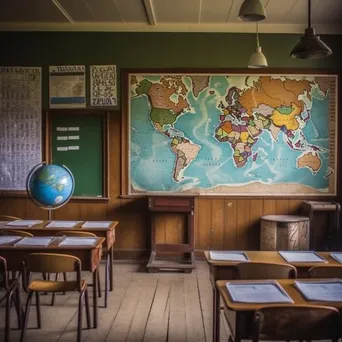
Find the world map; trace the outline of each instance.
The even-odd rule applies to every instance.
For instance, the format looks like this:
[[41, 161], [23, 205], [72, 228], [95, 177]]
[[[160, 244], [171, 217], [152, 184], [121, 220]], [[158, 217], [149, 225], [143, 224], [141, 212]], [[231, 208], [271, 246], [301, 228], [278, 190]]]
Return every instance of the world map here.
[[335, 194], [336, 180], [336, 94], [337, 80], [335, 75], [280, 75], [268, 74], [258, 75], [228, 74], [129, 74], [129, 174], [130, 194], [163, 193], [231, 195], [330, 195]]

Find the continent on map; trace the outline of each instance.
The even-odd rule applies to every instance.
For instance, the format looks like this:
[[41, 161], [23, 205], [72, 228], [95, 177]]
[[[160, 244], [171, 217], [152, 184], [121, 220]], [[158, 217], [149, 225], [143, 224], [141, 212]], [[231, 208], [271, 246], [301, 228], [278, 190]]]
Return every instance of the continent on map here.
[[[154, 83], [146, 79], [144, 79], [140, 82], [135, 90], [137, 95], [143, 94], [147, 96], [151, 105], [150, 118], [154, 128], [160, 133], [167, 137], [172, 139], [170, 146], [171, 150], [176, 156], [173, 173], [173, 179], [178, 182], [182, 171], [195, 159], [200, 149], [199, 145], [194, 144], [189, 140], [183, 137], [178, 136], [176, 131], [174, 125], [180, 115], [191, 107], [186, 98], [188, 91], [180, 76], [166, 76], [160, 78], [160, 82]], [[198, 84], [196, 89], [200, 89], [204, 85], [203, 81], [197, 80]], [[170, 126], [172, 130], [165, 128], [165, 125]]]
[[308, 152], [306, 153], [305, 153], [297, 159], [297, 166], [298, 168], [302, 168], [306, 167], [310, 169], [313, 174], [317, 173], [319, 170], [322, 164], [322, 162], [317, 153], [313, 152]]
[[200, 75], [202, 76], [189, 76], [192, 82], [192, 88], [194, 96], [197, 98], [200, 92], [209, 86], [209, 84], [210, 76], [204, 76]]

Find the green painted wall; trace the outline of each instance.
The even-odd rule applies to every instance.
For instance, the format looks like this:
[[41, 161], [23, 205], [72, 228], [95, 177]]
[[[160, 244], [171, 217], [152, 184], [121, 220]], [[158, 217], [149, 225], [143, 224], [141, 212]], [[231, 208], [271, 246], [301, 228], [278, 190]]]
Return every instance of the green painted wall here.
[[[0, 56], [0, 65], [30, 65], [43, 67], [43, 108], [48, 109], [48, 65], [79, 64], [88, 66], [92, 64], [116, 64], [119, 71], [123, 68], [246, 68], [250, 55], [255, 49], [255, 34], [219, 33], [144, 33], [62, 32], [0, 32], [0, 38], [2, 45]], [[308, 60], [304, 61], [291, 59], [289, 55], [292, 48], [301, 35], [270, 34], [260, 34], [260, 41], [270, 67], [275, 68], [302, 68], [337, 69], [342, 70], [342, 36], [322, 36], [323, 40], [331, 47], [334, 52], [332, 56], [321, 60]]]

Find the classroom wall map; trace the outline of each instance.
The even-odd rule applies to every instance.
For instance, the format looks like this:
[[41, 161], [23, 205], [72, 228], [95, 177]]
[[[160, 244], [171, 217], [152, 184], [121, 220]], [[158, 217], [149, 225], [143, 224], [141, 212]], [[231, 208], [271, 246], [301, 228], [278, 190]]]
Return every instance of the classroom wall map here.
[[337, 106], [336, 101], [337, 77], [333, 75], [277, 75], [271, 74], [255, 75], [231, 74], [227, 75], [209, 74], [157, 74], [129, 74], [129, 181], [131, 194], [162, 193], [217, 195], [335, 195], [336, 176]]

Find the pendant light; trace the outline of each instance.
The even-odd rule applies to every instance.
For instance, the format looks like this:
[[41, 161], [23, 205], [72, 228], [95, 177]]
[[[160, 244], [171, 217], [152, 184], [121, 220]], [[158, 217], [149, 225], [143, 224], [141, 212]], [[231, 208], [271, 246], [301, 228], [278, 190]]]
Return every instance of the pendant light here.
[[290, 56], [293, 58], [304, 59], [317, 59], [321, 58], [326, 57], [332, 54], [332, 50], [321, 40], [319, 36], [316, 36], [315, 29], [311, 27], [311, 0], [308, 0], [308, 26], [305, 30], [304, 36], [301, 37], [299, 41], [296, 45], [291, 52]]
[[257, 43], [256, 52], [254, 52], [250, 58], [248, 66], [250, 68], [264, 68], [268, 67], [268, 65], [267, 60], [265, 56], [262, 52], [261, 46], [260, 46], [259, 42], [258, 23], [256, 23], [256, 39]]
[[243, 21], [248, 21], [252, 22], [264, 20], [266, 18], [266, 14], [265, 9], [260, 0], [245, 0], [243, 4], [241, 6], [239, 12], [238, 18]]

